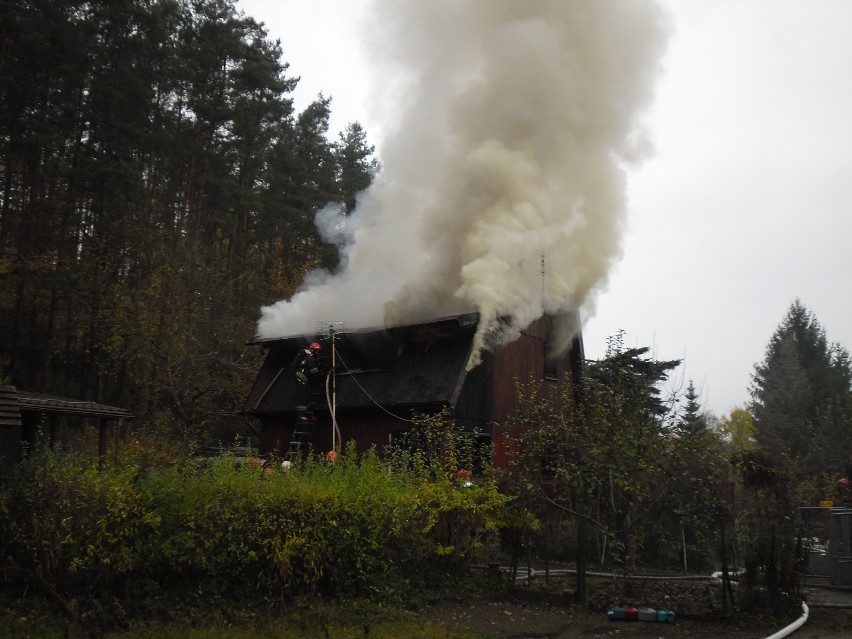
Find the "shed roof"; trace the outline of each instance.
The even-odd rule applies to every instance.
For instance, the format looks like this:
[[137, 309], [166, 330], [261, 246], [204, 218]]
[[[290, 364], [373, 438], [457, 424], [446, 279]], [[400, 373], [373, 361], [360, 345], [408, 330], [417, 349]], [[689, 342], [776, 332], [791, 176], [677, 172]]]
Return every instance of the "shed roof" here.
[[[334, 334], [336, 408], [405, 407], [455, 405], [464, 379], [479, 315], [475, 313], [450, 317], [414, 325], [339, 333]], [[254, 340], [268, 349], [267, 356], [244, 406], [244, 412], [258, 414], [294, 411], [298, 387], [290, 364], [297, 351], [311, 341], [320, 340], [323, 345], [324, 362], [328, 367], [332, 355], [328, 336], [304, 335], [270, 340]]]
[[32, 392], [17, 390], [18, 408], [23, 412], [35, 412], [47, 414], [77, 415], [82, 417], [127, 418], [132, 418], [133, 414], [129, 410], [117, 407], [105, 405], [89, 401], [84, 401]]

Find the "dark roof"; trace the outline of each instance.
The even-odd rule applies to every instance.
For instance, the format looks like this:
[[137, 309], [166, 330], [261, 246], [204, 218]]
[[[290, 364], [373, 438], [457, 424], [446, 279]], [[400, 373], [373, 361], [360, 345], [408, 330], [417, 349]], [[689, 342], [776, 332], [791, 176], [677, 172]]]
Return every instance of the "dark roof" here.
[[[466, 369], [478, 320], [478, 314], [466, 314], [420, 324], [334, 334], [336, 408], [405, 407], [455, 405], [466, 374]], [[268, 349], [265, 361], [244, 406], [244, 412], [257, 414], [294, 411], [297, 389], [294, 373], [289, 367], [296, 353], [312, 341], [320, 341], [323, 346], [322, 355], [326, 370], [330, 369], [331, 349], [328, 336], [313, 335], [254, 341]]]
[[100, 404], [94, 402], [77, 400], [49, 395], [18, 390], [17, 394], [19, 407], [22, 412], [35, 412], [49, 414], [78, 415], [83, 417], [132, 418], [132, 413], [126, 409]]

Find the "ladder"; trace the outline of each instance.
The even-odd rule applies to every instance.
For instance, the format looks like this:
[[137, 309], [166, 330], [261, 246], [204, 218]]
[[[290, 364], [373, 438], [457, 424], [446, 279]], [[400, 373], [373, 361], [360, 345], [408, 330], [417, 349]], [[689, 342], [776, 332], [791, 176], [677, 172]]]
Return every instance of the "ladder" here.
[[306, 425], [301, 425], [297, 424], [294, 430], [288, 446], [286, 457], [291, 463], [297, 462], [302, 455], [306, 453], [310, 447], [310, 443], [311, 433]]
[[311, 395], [307, 404], [303, 406], [297, 406], [295, 423], [293, 432], [288, 446], [286, 457], [292, 464], [298, 461], [300, 457], [309, 452], [311, 442], [311, 438], [316, 425], [317, 420], [314, 409], [320, 398], [320, 394], [314, 391]]

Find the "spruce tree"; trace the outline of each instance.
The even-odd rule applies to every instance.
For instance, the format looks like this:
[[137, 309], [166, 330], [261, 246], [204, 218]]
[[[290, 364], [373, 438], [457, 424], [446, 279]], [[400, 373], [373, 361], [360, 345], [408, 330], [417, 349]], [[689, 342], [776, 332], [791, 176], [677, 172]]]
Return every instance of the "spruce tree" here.
[[682, 414], [678, 422], [677, 428], [684, 434], [699, 434], [708, 430], [707, 421], [706, 417], [699, 402], [700, 397], [695, 387], [694, 383], [691, 379], [684, 395], [685, 403]]
[[850, 418], [850, 381], [852, 377], [848, 353], [838, 344], [829, 343], [825, 331], [813, 314], [797, 298], [767, 345], [764, 361], [756, 365], [750, 390], [751, 402], [749, 407], [755, 421], [755, 438], [761, 449], [773, 456], [786, 455], [804, 464], [804, 470], [811, 472], [836, 470], [843, 466], [842, 452], [852, 443], [852, 422]]

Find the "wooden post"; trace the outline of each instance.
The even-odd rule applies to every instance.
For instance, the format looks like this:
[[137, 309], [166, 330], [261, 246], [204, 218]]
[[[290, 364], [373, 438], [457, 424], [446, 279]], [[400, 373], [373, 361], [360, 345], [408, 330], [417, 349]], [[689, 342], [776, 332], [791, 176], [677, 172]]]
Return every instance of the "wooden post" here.
[[113, 426], [114, 442], [114, 458], [116, 466], [118, 465], [118, 461], [119, 443], [122, 438], [124, 433], [122, 432], [124, 419], [120, 416], [115, 422]]
[[49, 415], [48, 438], [48, 448], [53, 451], [55, 446], [57, 435], [57, 431], [58, 427], [57, 423], [61, 419], [60, 415], [54, 414]]
[[104, 418], [98, 418], [99, 437], [98, 456], [99, 461], [98, 463], [99, 471], [103, 471], [105, 469], [105, 465], [107, 450], [107, 420]]

